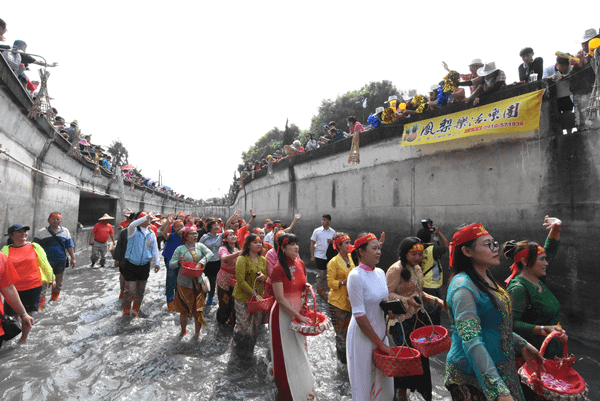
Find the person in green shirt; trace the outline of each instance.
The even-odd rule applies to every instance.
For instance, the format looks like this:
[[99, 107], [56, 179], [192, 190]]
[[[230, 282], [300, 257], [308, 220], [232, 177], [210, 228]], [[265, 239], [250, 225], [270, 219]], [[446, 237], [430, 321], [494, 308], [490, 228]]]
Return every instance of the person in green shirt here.
[[507, 280], [508, 285], [507, 290], [511, 294], [514, 331], [520, 335], [535, 347], [539, 349], [546, 336], [557, 330], [564, 334], [551, 341], [544, 356], [551, 359], [555, 356], [562, 356], [562, 341], [567, 341], [567, 336], [559, 323], [560, 305], [557, 299], [544, 282], [548, 261], [552, 259], [558, 250], [562, 222], [556, 218], [546, 216], [543, 224], [550, 231], [543, 247], [534, 242], [525, 240], [518, 242], [513, 240], [506, 242], [503, 246], [503, 254], [515, 262], [512, 266], [513, 272]]

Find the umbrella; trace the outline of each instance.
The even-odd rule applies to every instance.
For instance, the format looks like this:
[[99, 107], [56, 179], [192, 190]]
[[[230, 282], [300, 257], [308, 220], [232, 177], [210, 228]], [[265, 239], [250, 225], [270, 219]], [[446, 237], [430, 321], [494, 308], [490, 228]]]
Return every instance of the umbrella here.
[[168, 186], [164, 185], [166, 186], [161, 187], [164, 188], [166, 190], [172, 190], [172, 188]]
[[134, 170], [135, 168], [135, 167], [131, 165], [127, 165], [120, 168], [123, 170]]

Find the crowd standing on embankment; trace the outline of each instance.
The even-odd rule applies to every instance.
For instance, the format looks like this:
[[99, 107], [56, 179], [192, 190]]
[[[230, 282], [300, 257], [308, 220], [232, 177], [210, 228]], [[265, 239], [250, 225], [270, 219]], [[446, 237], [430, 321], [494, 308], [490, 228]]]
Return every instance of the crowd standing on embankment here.
[[[51, 107], [49, 122], [57, 133], [70, 143], [73, 147], [71, 154], [74, 157], [81, 158], [97, 166], [97, 169], [102, 169], [108, 173], [114, 174], [116, 169], [123, 175], [124, 179], [133, 184], [148, 187], [175, 197], [185, 198], [185, 196], [176, 192], [170, 187], [166, 185], [158, 185], [157, 181], [143, 175], [133, 165], [115, 166], [113, 158], [110, 154], [110, 148], [106, 149], [102, 146], [91, 142], [92, 135], [83, 133], [78, 120], [73, 120], [69, 123], [64, 117], [58, 115], [58, 109]], [[38, 65], [44, 67], [58, 67], [58, 62], [46, 63], [41, 56], [34, 55], [27, 52], [28, 44], [23, 40], [18, 39], [14, 41], [12, 46], [0, 44], [0, 52], [30, 98], [35, 101], [41, 88], [39, 81], [31, 81], [27, 73], [31, 65]], [[0, 19], [0, 43], [5, 41], [4, 36], [8, 30], [6, 21]]]
[[[386, 234], [360, 233], [353, 242], [349, 235], [331, 228], [332, 215], [325, 213], [310, 239], [311, 261], [318, 271], [317, 292], [329, 305], [329, 316], [311, 312], [307, 298], [314, 291], [306, 279], [306, 266], [299, 256], [300, 239], [290, 232], [302, 217], [298, 213], [290, 227], [270, 218], [256, 228], [257, 214], [251, 209], [248, 224], [239, 209], [225, 222], [218, 218], [178, 214], [163, 215], [125, 209], [124, 218], [116, 227], [120, 232], [115, 248], [109, 247], [121, 275], [122, 319], [145, 317], [142, 302], [149, 274], [160, 270], [160, 250], [166, 262], [165, 287], [165, 313], [179, 312], [180, 336], [186, 336], [189, 317], [194, 320], [194, 336], [201, 338], [205, 305], [219, 303], [215, 324], [232, 332], [232, 355], [241, 360], [252, 360], [258, 334], [268, 323], [271, 364], [269, 371], [277, 386], [280, 400], [313, 400], [316, 372], [311, 371], [305, 334], [317, 335], [334, 323], [335, 349], [340, 369], [347, 365], [353, 400], [407, 400], [409, 390], [431, 401], [433, 388], [428, 358], [421, 356], [411, 362], [419, 366], [421, 374], [391, 375], [374, 363], [373, 354], [394, 356], [398, 346], [416, 341], [412, 336], [432, 318], [440, 328], [440, 319], [434, 312], [449, 314], [451, 342], [447, 356], [445, 385], [455, 400], [541, 400], [527, 385], [521, 383], [516, 369], [525, 363], [536, 365], [544, 361], [538, 350], [546, 336], [556, 332], [545, 357], [561, 356], [567, 335], [559, 322], [560, 303], [543, 282], [549, 261], [559, 249], [562, 221], [546, 215], [543, 224], [550, 232], [543, 247], [534, 242], [509, 240], [501, 247], [480, 223], [465, 225], [454, 232], [451, 242], [427, 219], [416, 236], [404, 238], [398, 246], [398, 261], [384, 271], [377, 266]], [[73, 243], [68, 230], [60, 225], [63, 217], [57, 212], [50, 213], [47, 227], [39, 230], [33, 243], [27, 241], [29, 227], [14, 223], [8, 230], [9, 241], [0, 254], [0, 291], [4, 301], [0, 311], [21, 322], [22, 332], [19, 342], [35, 341], [34, 319], [28, 313], [43, 312], [47, 287], [52, 287], [50, 302], [59, 302], [66, 266], [76, 266]], [[106, 244], [113, 234], [112, 216], [101, 216], [92, 240], [91, 269], [106, 266], [97, 242]], [[488, 268], [499, 264], [499, 250], [514, 263], [506, 287], [493, 277]], [[452, 273], [444, 297], [440, 288], [443, 282], [440, 256], [449, 250]], [[158, 237], [165, 239], [162, 250], [158, 245]], [[218, 300], [211, 298], [216, 284]], [[276, 245], [271, 246], [264, 231]]]
[[[461, 73], [450, 69], [446, 63], [442, 64], [447, 73], [442, 80], [431, 85], [428, 94], [418, 94], [416, 90], [409, 90], [407, 99], [393, 95], [389, 97], [386, 105], [379, 105], [363, 124], [354, 116], [348, 116], [346, 120], [347, 132], [337, 127], [336, 121], [331, 121], [323, 127], [321, 132], [301, 132], [301, 137], [273, 152], [267, 150], [244, 162], [239, 169], [241, 180], [254, 177], [255, 172], [293, 156], [310, 151], [347, 138], [353, 138], [352, 150], [359, 148], [357, 134], [377, 128], [383, 124], [408, 124], [414, 116], [432, 110], [442, 108], [452, 103], [463, 102], [473, 107], [486, 102], [494, 95], [508, 88], [535, 81], [545, 80], [551, 85], [556, 85], [556, 96], [559, 110], [566, 122], [573, 117], [574, 106], [569, 85], [570, 78], [582, 68], [589, 64], [595, 51], [600, 45], [600, 36], [595, 28], [586, 29], [581, 40], [581, 48], [576, 50], [574, 56], [569, 53], [558, 51], [552, 57], [552, 61], [545, 64], [542, 57], [534, 57], [534, 50], [530, 47], [523, 48], [518, 55], [523, 62], [517, 66], [519, 81], [507, 84], [505, 71], [493, 61], [485, 62], [477, 57], [468, 65], [469, 73]], [[234, 201], [242, 184], [234, 178], [227, 198], [230, 203]], [[351, 154], [348, 163], [358, 163], [359, 158]], [[571, 132], [572, 127], [565, 125], [565, 133]], [[468, 96], [463, 87], [470, 87]]]

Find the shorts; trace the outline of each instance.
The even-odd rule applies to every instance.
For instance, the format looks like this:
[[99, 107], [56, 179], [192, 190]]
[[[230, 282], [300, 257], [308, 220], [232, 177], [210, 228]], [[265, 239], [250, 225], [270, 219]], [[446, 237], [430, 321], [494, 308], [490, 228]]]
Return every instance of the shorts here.
[[[22, 291], [18, 291], [19, 297], [27, 313], [38, 311], [40, 295], [42, 290], [42, 286], [31, 289]], [[5, 300], [4, 304], [5, 315], [17, 316], [18, 314], [12, 308]]]
[[320, 270], [326, 270], [327, 268], [327, 263], [328, 263], [327, 259], [323, 259], [317, 258], [315, 256], [315, 261], [317, 269]]
[[147, 281], [149, 277], [150, 271], [150, 262], [144, 265], [136, 265], [132, 263], [126, 259], [125, 264], [122, 269], [120, 269], [121, 273], [124, 277], [125, 281]]

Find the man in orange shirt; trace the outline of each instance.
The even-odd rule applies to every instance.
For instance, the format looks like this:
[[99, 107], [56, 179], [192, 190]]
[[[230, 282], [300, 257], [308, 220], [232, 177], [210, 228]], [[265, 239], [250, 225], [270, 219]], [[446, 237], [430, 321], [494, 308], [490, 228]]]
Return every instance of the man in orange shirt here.
[[114, 218], [105, 213], [99, 220], [99, 222], [95, 225], [90, 234], [90, 245], [92, 245], [91, 264], [92, 269], [99, 258], [100, 260], [100, 266], [104, 267], [106, 261], [105, 257], [108, 249], [107, 243], [109, 238], [111, 239], [113, 246], [115, 245], [113, 225], [108, 224], [108, 220], [114, 220]]

